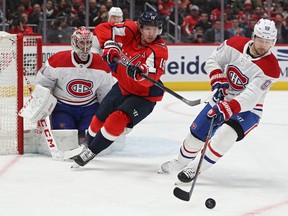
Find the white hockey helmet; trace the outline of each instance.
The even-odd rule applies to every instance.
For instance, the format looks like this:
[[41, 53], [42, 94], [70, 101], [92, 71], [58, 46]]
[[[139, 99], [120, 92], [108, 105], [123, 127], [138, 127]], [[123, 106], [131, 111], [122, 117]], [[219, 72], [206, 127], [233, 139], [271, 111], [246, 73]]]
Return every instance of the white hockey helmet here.
[[[108, 22], [116, 22], [118, 23], [123, 21], [123, 13], [121, 8], [119, 7], [111, 7], [111, 8], [108, 13]], [[110, 19], [114, 17], [118, 17], [117, 18], [117, 20], [114, 18], [116, 20], [112, 20]]]
[[253, 34], [253, 39], [255, 35], [263, 39], [266, 39], [271, 40], [275, 43], [273, 43], [274, 46], [277, 40], [277, 30], [274, 21], [268, 20], [270, 19], [264, 19], [262, 18], [255, 24]]
[[81, 26], [82, 27], [76, 28], [71, 37], [71, 45], [73, 50], [78, 56], [82, 61], [86, 61], [88, 57], [88, 56], [91, 52], [92, 42], [93, 35], [89, 29], [85, 27]]

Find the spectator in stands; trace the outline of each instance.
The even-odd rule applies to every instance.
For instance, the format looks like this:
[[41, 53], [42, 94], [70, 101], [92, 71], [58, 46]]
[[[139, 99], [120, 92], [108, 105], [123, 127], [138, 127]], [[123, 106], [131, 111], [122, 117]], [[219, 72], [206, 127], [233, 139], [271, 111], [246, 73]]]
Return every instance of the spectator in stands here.
[[33, 28], [29, 26], [27, 26], [28, 19], [28, 15], [26, 13], [22, 13], [19, 19], [13, 20], [13, 22], [10, 28], [9, 33], [14, 34], [20, 33], [27, 34], [33, 34]]
[[28, 11], [25, 10], [25, 6], [23, 2], [18, 2], [20, 3], [16, 4], [16, 8], [12, 11], [11, 16], [9, 20], [11, 20], [10, 24], [11, 23], [14, 21], [12, 20], [17, 18], [19, 19], [22, 14], [25, 13], [28, 15], [26, 12]]
[[232, 27], [232, 21], [229, 19], [228, 18], [226, 13], [223, 14], [224, 18], [224, 29], [226, 30]]
[[288, 42], [288, 29], [286, 27], [287, 23], [285, 23], [285, 20], [282, 14], [280, 13], [279, 13], [275, 15], [275, 23], [277, 30], [277, 44], [283, 44]]
[[72, 16], [71, 13], [71, 6], [68, 1], [69, 0], [60, 0], [57, 8], [57, 16], [60, 17], [67, 17], [67, 20], [70, 26], [70, 21]]
[[32, 8], [33, 8], [33, 12], [28, 17], [28, 24], [33, 24], [37, 26], [37, 33], [41, 33], [42, 28], [43, 24], [43, 13], [42, 13], [40, 5], [37, 3], [35, 3]]
[[81, 0], [71, 0], [71, 13], [75, 16], [77, 16], [79, 12], [79, 8], [82, 7], [84, 7], [84, 11], [85, 11], [85, 7], [83, 1]]
[[200, 27], [202, 28], [204, 32], [208, 29], [213, 27], [212, 26], [212, 25], [210, 21], [209, 22], [209, 17], [207, 12], [202, 12], [199, 20], [195, 26], [195, 28]]
[[[219, 44], [223, 42], [221, 38], [221, 21], [222, 20], [218, 19], [214, 22], [213, 27], [205, 31], [204, 35], [204, 39], [205, 43], [212, 43]], [[224, 28], [224, 40], [228, 39], [229, 37], [229, 33]]]
[[188, 41], [188, 42], [193, 40], [193, 34], [194, 28], [196, 25], [198, 21], [199, 13], [199, 7], [195, 5], [190, 5], [192, 6], [188, 8], [190, 14], [185, 17], [183, 22], [181, 26], [184, 34], [185, 37], [186, 35], [186, 41]]
[[25, 11], [24, 11], [28, 16], [29, 18], [29, 16], [33, 11], [33, 9], [31, 5], [31, 1], [29, 0], [21, 0], [19, 1], [23, 3], [25, 7]]
[[173, 10], [174, 12], [174, 7], [175, 5], [173, 0], [159, 0], [158, 5], [158, 12], [161, 17], [162, 15], [163, 23], [163, 32], [167, 32], [168, 30], [168, 26], [166, 25], [169, 25], [168, 21], [170, 20], [174, 20], [174, 15]]
[[100, 6], [97, 1], [98, 0], [89, 0], [89, 26], [96, 26], [95, 21], [94, 23], [94, 19], [97, 17], [100, 7]]
[[204, 39], [203, 36], [204, 30], [200, 27], [196, 27], [193, 34], [193, 41], [192, 39], [191, 43], [201, 44], [204, 43]]
[[173, 16], [174, 7], [175, 5], [173, 0], [159, 0], [158, 5], [158, 9], [159, 13], [163, 18], [163, 19], [167, 21], [167, 20], [171, 19], [171, 16]]
[[251, 0], [245, 0], [244, 5], [244, 10], [242, 10], [238, 13], [237, 17], [238, 17], [240, 27], [245, 28], [247, 28], [247, 26], [249, 22], [253, 17], [252, 3]]
[[108, 12], [113, 6], [113, 1], [111, 0], [106, 0], [105, 4], [107, 9]]
[[232, 13], [235, 15], [237, 15], [240, 11], [244, 10], [244, 4], [243, 0], [234, 0], [232, 4]]
[[232, 11], [232, 6], [230, 4], [226, 4], [228, 5], [225, 5], [224, 12], [226, 14], [227, 18], [227, 20], [231, 21], [235, 16]]
[[129, 7], [128, 6], [124, 6], [123, 8], [122, 6], [123, 17], [123, 21], [131, 20], [130, 19]]
[[53, 0], [47, 0], [46, 7], [46, 18], [49, 19], [55, 19], [57, 15], [57, 13], [54, 7], [54, 3]]
[[71, 30], [70, 33], [67, 29], [67, 18], [65, 17], [57, 17], [52, 23], [52, 25], [50, 29], [48, 30], [47, 35], [47, 42], [50, 43], [57, 43], [61, 44], [70, 43], [72, 32]]
[[97, 17], [94, 18], [94, 20], [95, 26], [96, 26], [101, 23], [109, 21], [108, 20], [108, 13], [107, 6], [104, 4], [103, 3], [100, 7], [100, 9], [98, 13]]
[[184, 19], [187, 15], [187, 7], [190, 3], [190, 1], [188, 0], [178, 0], [178, 23], [181, 24], [183, 23]]
[[263, 16], [264, 18], [264, 12], [261, 7], [256, 7], [253, 13], [253, 15], [252, 19], [258, 20], [262, 18]]
[[282, 13], [285, 19], [286, 19], [287, 16], [288, 18], [288, 2], [284, 3], [283, 4], [283, 12]]
[[245, 36], [245, 30], [243, 28], [239, 27], [239, 22], [237, 18], [235, 17], [232, 21], [232, 27], [227, 29], [228, 33], [229, 33], [229, 37], [238, 36]]
[[215, 8], [211, 11], [210, 17], [210, 21], [213, 23], [216, 22], [214, 21], [221, 18], [221, 7], [220, 3], [216, 2], [215, 4]]
[[199, 7], [200, 11], [201, 12], [205, 12], [209, 14], [210, 16], [211, 11], [216, 7], [215, 4], [218, 1], [212, 0], [213, 1], [209, 0], [190, 0], [190, 1], [193, 5], [197, 5]]
[[251, 19], [248, 24], [248, 26], [245, 31], [245, 37], [251, 38], [253, 33], [254, 27], [258, 20], [254, 19]]
[[84, 26], [85, 26], [85, 24], [86, 14], [84, 5], [79, 5], [79, 7], [77, 9], [77, 13], [75, 14], [73, 14], [73, 16], [71, 20], [71, 26], [79, 28], [79, 27]]

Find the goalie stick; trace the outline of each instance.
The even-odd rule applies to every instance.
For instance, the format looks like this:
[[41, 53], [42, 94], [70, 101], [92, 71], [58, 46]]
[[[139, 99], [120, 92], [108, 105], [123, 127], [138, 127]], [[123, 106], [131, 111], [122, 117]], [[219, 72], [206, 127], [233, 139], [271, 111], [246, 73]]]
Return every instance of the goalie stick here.
[[[194, 100], [189, 100], [178, 94], [172, 90], [147, 75], [143, 73], [140, 73], [141, 76], [145, 79], [153, 83], [154, 85], [167, 92], [178, 99], [190, 106], [195, 106], [205, 102], [209, 100], [214, 95], [215, 91], [211, 92], [207, 97]], [[114, 61], [126, 67], [133, 65], [127, 60], [123, 61], [119, 59], [115, 58], [114, 57]], [[126, 59], [124, 55], [121, 56], [125, 59]]]
[[[44, 118], [46, 119], [42, 119], [37, 122], [37, 127], [39, 127], [41, 128], [41, 132], [43, 133], [45, 137], [45, 141], [50, 151], [51, 155], [54, 160], [63, 160], [63, 156], [61, 152], [59, 150], [57, 146], [56, 142], [48, 125], [48, 117]], [[31, 83], [27, 76], [25, 71], [23, 71], [23, 75], [28, 87], [30, 94], [33, 91]]]
[[[210, 124], [208, 133], [205, 141], [204, 146], [201, 152], [201, 156], [198, 163], [196, 170], [195, 176], [192, 183], [190, 190], [187, 192], [178, 187], [175, 187], [173, 191], [174, 196], [184, 201], [189, 201], [191, 197], [197, 180], [200, 173], [199, 172], [205, 155], [209, 140], [210, 140], [211, 136], [214, 126], [214, 121], [216, 116], [213, 116]], [[221, 91], [219, 91], [218, 94], [216, 103], [220, 103], [219, 102], [221, 95]], [[217, 89], [216, 90], [217, 92]]]

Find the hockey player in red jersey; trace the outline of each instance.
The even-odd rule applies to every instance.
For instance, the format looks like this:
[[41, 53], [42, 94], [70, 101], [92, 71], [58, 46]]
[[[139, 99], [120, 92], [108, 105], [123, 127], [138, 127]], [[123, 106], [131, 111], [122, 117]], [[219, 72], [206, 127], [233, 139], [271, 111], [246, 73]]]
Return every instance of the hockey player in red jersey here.
[[50, 117], [52, 129], [78, 129], [79, 133], [79, 137], [85, 137], [85, 130], [87, 130], [93, 116], [99, 105], [105, 96], [112, 87], [113, 83], [113, 79], [110, 68], [108, 66], [98, 54], [91, 53], [92, 39], [93, 35], [90, 30], [84, 27], [78, 27], [71, 36], [71, 42], [72, 50], [60, 51], [49, 58], [38, 73], [37, 75], [36, 84], [49, 89], [51, 93], [57, 100], [57, 104]]
[[[149, 115], [153, 110], [156, 102], [161, 101], [164, 93], [161, 89], [155, 86], [149, 81], [145, 80], [139, 73], [143, 73], [156, 80], [161, 83], [160, 78], [164, 71], [165, 63], [168, 57], [168, 51], [165, 43], [160, 36], [162, 29], [162, 21], [159, 15], [155, 12], [148, 11], [141, 14], [138, 22], [132, 21], [127, 21], [117, 24], [110, 22], [98, 25], [94, 30], [94, 34], [97, 42], [103, 50], [102, 57], [108, 64], [114, 68], [113, 74], [118, 81], [104, 99], [98, 109], [90, 124], [88, 131], [90, 140], [88, 143], [88, 148], [82, 145], [81, 153], [73, 158], [78, 165], [83, 166], [91, 160], [98, 154], [114, 142], [124, 131], [125, 127], [132, 128]], [[129, 68], [115, 62], [115, 58], [130, 62]]]
[[205, 171], [218, 161], [232, 146], [237, 141], [241, 140], [252, 130], [258, 125], [262, 115], [264, 100], [271, 85], [277, 81], [280, 75], [280, 68], [277, 60], [270, 50], [275, 45], [277, 38], [277, 30], [274, 22], [267, 19], [260, 19], [254, 28], [254, 34], [252, 39], [238, 36], [233, 37], [223, 42], [213, 53], [206, 63], [205, 68], [210, 78], [211, 90], [218, 89], [217, 96], [220, 90], [222, 95], [219, 102], [215, 104], [215, 98], [208, 103], [198, 115], [190, 127], [190, 131], [187, 136], [182, 145], [177, 159], [166, 162], [162, 164], [160, 172], [169, 173], [182, 170], [178, 175], [178, 179], [183, 182], [188, 182], [193, 181], [198, 164], [198, 160], [194, 160], [203, 147], [209, 128], [211, 122], [211, 118], [214, 118], [214, 127], [211, 138], [208, 142], [207, 148], [200, 169], [200, 173]]

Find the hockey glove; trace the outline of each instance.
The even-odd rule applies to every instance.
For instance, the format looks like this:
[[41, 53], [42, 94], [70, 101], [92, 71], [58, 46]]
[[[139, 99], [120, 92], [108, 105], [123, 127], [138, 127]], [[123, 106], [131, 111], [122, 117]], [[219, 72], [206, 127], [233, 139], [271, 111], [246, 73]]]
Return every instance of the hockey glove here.
[[[214, 94], [213, 99], [215, 102], [217, 101], [219, 96], [220, 96], [220, 101], [224, 99], [224, 98], [228, 93], [229, 84], [228, 80], [226, 76], [222, 71], [218, 69], [219, 70], [213, 70], [210, 74], [209, 76], [211, 80], [210, 79], [210, 84], [212, 88], [212, 92], [213, 91], [216, 89], [218, 89], [216, 93]], [[219, 92], [219, 91], [221, 91], [220, 95]]]
[[115, 61], [114, 63], [114, 58], [120, 59], [121, 57], [120, 55], [121, 49], [118, 43], [114, 41], [110, 40], [109, 40], [104, 43], [104, 47], [102, 55], [103, 60], [110, 64], [116, 63]]
[[142, 73], [144, 74], [148, 74], [148, 69], [147, 65], [143, 64], [138, 65], [140, 66], [130, 65], [127, 67], [127, 72], [128, 76], [132, 78], [136, 81], [140, 81], [144, 79], [141, 75]]
[[209, 118], [215, 117], [215, 119], [214, 121], [216, 125], [220, 125], [225, 121], [229, 120], [231, 117], [233, 115], [240, 112], [241, 108], [239, 103], [235, 100], [231, 100], [230, 102], [224, 100], [219, 103], [215, 105], [209, 110], [207, 114]]

